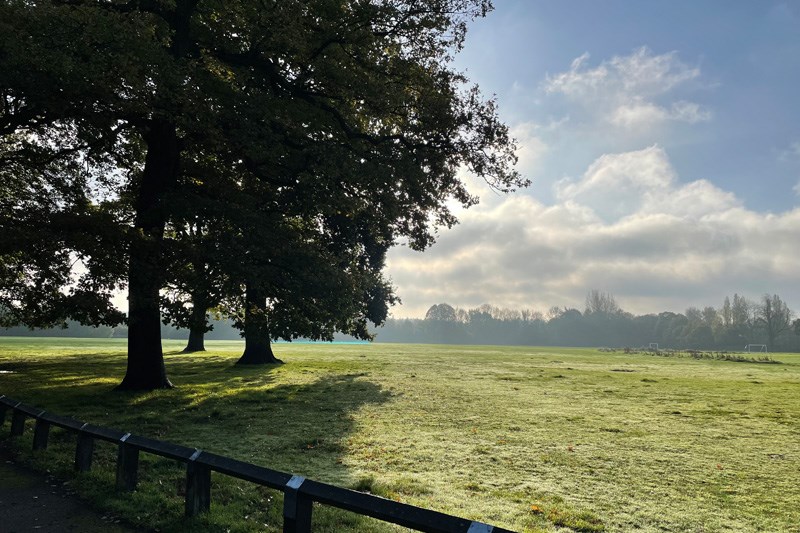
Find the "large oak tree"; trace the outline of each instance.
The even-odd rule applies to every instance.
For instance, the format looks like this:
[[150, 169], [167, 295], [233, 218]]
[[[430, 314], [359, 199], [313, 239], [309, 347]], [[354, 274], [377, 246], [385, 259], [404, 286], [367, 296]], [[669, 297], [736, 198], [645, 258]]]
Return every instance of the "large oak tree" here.
[[[168, 386], [160, 343], [160, 291], [167, 285], [171, 264], [196, 260], [172, 239], [197, 221], [214, 224], [212, 244], [229, 252], [211, 257], [229, 302], [239, 301], [249, 339], [303, 335], [327, 338], [334, 329], [366, 333], [366, 321], [380, 321], [395, 296], [381, 272], [386, 249], [402, 240], [418, 250], [432, 244], [435, 227], [455, 224], [448, 199], [466, 206], [476, 203], [457, 176], [465, 168], [502, 192], [526, 184], [513, 170], [514, 146], [491, 100], [485, 100], [451, 64], [452, 55], [461, 49], [468, 19], [486, 14], [492, 6], [485, 0], [306, 0], [238, 1], [162, 0], [33, 2], [6, 0], [0, 3], [0, 149], [5, 173], [25, 186], [25, 195], [12, 186], [2, 222], [19, 234], [31, 219], [24, 203], [36, 204], [50, 228], [1, 245], [0, 266], [41, 262], [35, 269], [17, 269], [15, 283], [1, 288], [4, 306], [19, 323], [35, 324], [42, 319], [22, 298], [40, 295], [44, 310], [54, 300], [51, 322], [61, 315], [109, 322], [118, 319], [108, 301], [114, 286], [128, 286], [128, 369], [121, 388], [148, 389]], [[56, 229], [68, 235], [58, 241], [51, 238]], [[75, 280], [76, 261], [84, 274]], [[60, 225], [61, 215], [76, 223]]]

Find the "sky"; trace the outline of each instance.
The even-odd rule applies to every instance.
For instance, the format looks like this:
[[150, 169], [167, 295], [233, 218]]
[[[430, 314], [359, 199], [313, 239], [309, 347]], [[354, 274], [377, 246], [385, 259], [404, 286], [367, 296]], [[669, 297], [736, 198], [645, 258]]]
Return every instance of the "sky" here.
[[455, 64], [489, 96], [495, 95], [502, 117], [518, 142], [519, 171], [533, 182], [528, 189], [500, 196], [474, 176], [462, 175], [482, 203], [468, 210], [458, 210], [460, 225], [440, 231], [437, 243], [421, 254], [400, 246], [390, 251], [387, 272], [403, 302], [392, 310], [395, 317], [422, 317], [431, 305], [444, 302], [466, 308], [484, 304], [546, 311], [552, 306], [583, 308], [588, 290], [610, 292], [624, 310], [637, 314], [684, 310], [690, 306], [721, 306], [725, 296], [737, 293], [756, 300], [765, 293], [777, 293], [800, 314], [800, 5], [799, 1], [662, 0], [495, 0], [495, 11], [471, 24], [466, 43]]

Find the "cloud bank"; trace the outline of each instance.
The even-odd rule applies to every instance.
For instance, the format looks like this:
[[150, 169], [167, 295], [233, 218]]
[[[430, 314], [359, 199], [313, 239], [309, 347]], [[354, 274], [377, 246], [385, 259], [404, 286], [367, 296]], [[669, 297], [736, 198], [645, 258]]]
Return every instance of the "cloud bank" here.
[[737, 292], [754, 298], [765, 292], [777, 292], [792, 305], [800, 302], [800, 208], [777, 214], [751, 212], [735, 195], [704, 180], [681, 182], [664, 149], [656, 145], [641, 150], [601, 155], [577, 179], [560, 181], [555, 187], [556, 202], [548, 206], [528, 195], [519, 194], [483, 204], [462, 213], [460, 225], [443, 233], [435, 246], [421, 254], [400, 247], [391, 251], [388, 270], [405, 304], [395, 310], [395, 316], [422, 316], [430, 305], [442, 302], [464, 307], [488, 303], [508, 307], [544, 310], [553, 305], [582, 307], [586, 292], [592, 288], [612, 292], [625, 310], [637, 313], [684, 310], [688, 305], [720, 305], [725, 295]]
[[[539, 110], [511, 130], [520, 142], [520, 171], [534, 178], [533, 189], [505, 197], [489, 194], [474, 177], [464, 176], [472, 193], [481, 196], [481, 204], [460, 214], [461, 225], [442, 233], [438, 243], [423, 254], [400, 248], [390, 251], [388, 272], [405, 304], [394, 311], [395, 316], [423, 316], [429, 306], [443, 302], [469, 308], [483, 303], [544, 311], [553, 305], [583, 308], [585, 295], [591, 288], [613, 293], [623, 309], [636, 313], [685, 310], [689, 306], [720, 306], [725, 296], [736, 292], [754, 299], [767, 292], [778, 293], [800, 312], [800, 207], [775, 214], [748, 209], [740, 197], [725, 188], [726, 176], [714, 176], [714, 181], [679, 175], [667, 152], [685, 143], [693, 127], [714, 119], [711, 110], [693, 100], [698, 90], [714, 86], [702, 79], [700, 68], [683, 62], [676, 52], [657, 54], [642, 46], [631, 53], [592, 63], [587, 53], [577, 58], [562, 72], [546, 76], [534, 96]], [[800, 142], [790, 142], [780, 155], [789, 163], [800, 159]], [[800, 182], [793, 190], [800, 196]]]
[[711, 112], [696, 103], [684, 100], [676, 100], [670, 95], [676, 90], [698, 79], [700, 75], [700, 68], [687, 66], [678, 59], [676, 51], [655, 56], [647, 47], [641, 47], [628, 56], [616, 56], [592, 68], [588, 66], [590, 57], [587, 53], [575, 59], [567, 71], [546, 77], [543, 86], [545, 93], [562, 95], [591, 115], [595, 115], [603, 122], [620, 128], [633, 130], [653, 127], [662, 123], [675, 122], [695, 123], [710, 120]]

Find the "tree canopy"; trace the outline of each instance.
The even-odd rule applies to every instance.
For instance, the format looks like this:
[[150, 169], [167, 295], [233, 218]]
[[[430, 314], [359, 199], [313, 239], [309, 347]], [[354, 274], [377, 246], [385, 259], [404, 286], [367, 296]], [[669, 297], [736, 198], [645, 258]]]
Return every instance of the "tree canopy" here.
[[270, 338], [329, 338], [337, 330], [367, 338], [367, 322], [381, 323], [396, 295], [382, 273], [386, 251], [401, 241], [420, 251], [433, 242], [435, 227], [456, 224], [448, 200], [469, 206], [476, 202], [458, 177], [462, 168], [485, 179], [490, 186], [505, 193], [528, 183], [513, 170], [515, 147], [493, 104], [452, 67], [452, 57], [463, 45], [468, 21], [492, 9], [488, 0], [250, 1], [151, 0], [30, 2], [7, 0], [0, 3], [0, 156], [1, 190], [0, 299], [6, 324], [51, 325], [71, 317], [87, 323], [117, 324], [123, 317], [109, 302], [114, 289], [128, 288], [128, 368], [122, 388], [148, 389], [168, 386], [159, 337], [162, 305], [167, 301], [168, 319], [189, 323], [184, 302], [188, 294], [199, 309], [213, 304], [239, 318], [246, 333], [268, 344]]

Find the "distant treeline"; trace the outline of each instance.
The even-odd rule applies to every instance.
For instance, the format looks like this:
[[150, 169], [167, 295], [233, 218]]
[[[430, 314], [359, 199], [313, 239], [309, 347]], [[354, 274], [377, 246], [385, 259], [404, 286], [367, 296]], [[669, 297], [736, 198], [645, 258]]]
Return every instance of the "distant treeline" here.
[[[431, 306], [424, 319], [390, 319], [375, 331], [377, 342], [556, 346], [645, 347], [655, 342], [662, 348], [742, 351], [747, 344], [766, 344], [769, 351], [800, 351], [800, 320], [793, 320], [793, 313], [778, 295], [765, 295], [757, 302], [735, 294], [732, 298], [726, 297], [721, 307], [689, 308], [683, 313], [666, 312], [636, 316], [621, 309], [612, 295], [591, 290], [587, 296], [585, 309], [553, 307], [544, 313], [538, 311], [507, 309], [486, 304], [470, 309], [461, 309], [444, 303]], [[0, 330], [0, 335], [127, 338], [127, 328], [123, 326], [94, 328], [70, 322], [66, 329], [31, 330], [20, 327]], [[231, 321], [212, 320], [213, 328], [205, 337], [211, 340], [238, 340], [242, 337]], [[162, 339], [188, 339], [188, 331], [162, 325]], [[336, 340], [344, 341], [353, 340], [348, 335], [337, 335]]]
[[[128, 328], [124, 325], [113, 327], [96, 327], [86, 326], [74, 321], [68, 321], [65, 328], [32, 329], [22, 326], [7, 328], [0, 328], [0, 336], [65, 337], [92, 338], [127, 338]], [[239, 331], [233, 327], [232, 321], [219, 320], [212, 322], [214, 326], [213, 330], [206, 333], [204, 338], [215, 340], [224, 340], [241, 339]], [[184, 329], [178, 329], [170, 325], [161, 325], [161, 339], [175, 339], [184, 340], [188, 339], [189, 331]]]
[[393, 342], [518, 345], [553, 346], [644, 347], [657, 342], [660, 348], [742, 351], [747, 344], [766, 344], [770, 351], [800, 351], [800, 320], [792, 322], [793, 314], [778, 295], [764, 295], [760, 301], [752, 301], [738, 295], [725, 299], [721, 307], [689, 308], [683, 313], [666, 312], [636, 316], [620, 309], [611, 295], [592, 290], [587, 297], [585, 310], [553, 307], [545, 314], [537, 311], [507, 309], [486, 305], [464, 310], [445, 304], [434, 305], [428, 310], [425, 319], [390, 319], [377, 333], [378, 341]]

